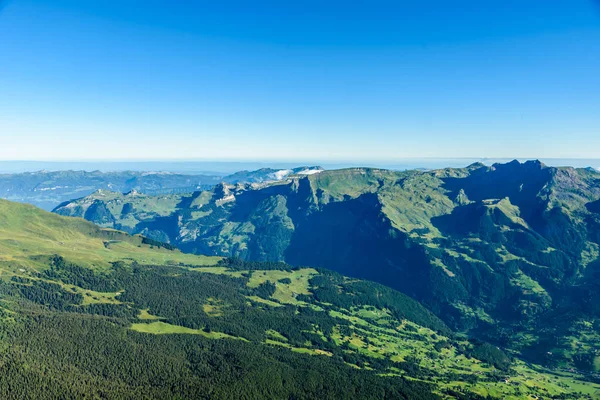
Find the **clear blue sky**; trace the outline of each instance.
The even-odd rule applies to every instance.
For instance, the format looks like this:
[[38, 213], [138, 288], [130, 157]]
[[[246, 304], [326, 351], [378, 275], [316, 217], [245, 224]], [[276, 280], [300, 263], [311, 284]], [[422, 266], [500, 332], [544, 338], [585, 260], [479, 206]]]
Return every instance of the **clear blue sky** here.
[[600, 7], [591, 0], [419, 1], [256, 1], [0, 0], [0, 159], [134, 159], [391, 160], [409, 157], [577, 157], [600, 158]]

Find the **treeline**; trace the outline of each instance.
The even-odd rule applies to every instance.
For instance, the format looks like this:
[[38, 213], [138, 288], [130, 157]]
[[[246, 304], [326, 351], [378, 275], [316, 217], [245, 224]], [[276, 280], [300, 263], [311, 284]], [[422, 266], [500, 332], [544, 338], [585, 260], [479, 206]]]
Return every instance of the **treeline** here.
[[381, 377], [373, 372], [355, 370], [335, 360], [298, 354], [281, 349], [233, 340], [208, 340], [196, 335], [147, 335], [129, 331], [102, 318], [82, 318], [76, 314], [47, 313], [34, 317], [20, 318], [18, 324], [0, 326], [0, 341], [3, 345], [2, 370], [0, 377], [0, 398], [7, 399], [103, 398], [114, 399], [156, 399], [179, 398], [216, 399], [315, 399], [352, 399], [356, 398], [375, 399], [433, 399], [429, 385], [396, 377]]
[[[15, 319], [10, 323], [0, 322], [0, 343], [3, 353], [0, 357], [0, 399], [100, 398], [117, 399], [153, 399], [182, 398], [215, 399], [311, 399], [319, 397], [325, 399], [434, 399], [430, 385], [393, 376], [380, 376], [380, 372], [395, 364], [388, 360], [369, 361], [363, 356], [348, 356], [331, 342], [324, 342], [314, 328], [331, 335], [333, 326], [343, 322], [308, 307], [285, 306], [266, 309], [248, 303], [246, 294], [272, 295], [274, 288], [272, 282], [255, 289], [246, 288], [247, 279], [187, 271], [181, 268], [116, 265], [110, 273], [99, 274], [100, 282], [61, 259], [53, 259], [51, 268], [42, 274], [46, 279], [51, 276], [63, 282], [74, 282], [75, 271], [82, 272], [82, 284], [91, 290], [120, 287], [126, 291], [117, 298], [122, 304], [82, 304], [84, 298], [67, 287], [39, 279], [15, 278], [0, 285], [0, 297], [19, 300], [11, 303]], [[210, 340], [198, 335], [152, 335], [139, 333], [126, 329], [131, 322], [142, 322], [135, 317], [144, 308], [169, 323], [239, 336], [248, 340]], [[305, 346], [311, 341], [336, 353], [331, 357], [298, 354], [276, 346], [270, 347], [263, 344], [268, 328], [281, 332], [292, 346]], [[207, 315], [202, 307], [210, 298], [223, 306], [223, 316], [217, 318]], [[345, 364], [368, 365], [369, 369], [358, 370]]]
[[[373, 306], [381, 309], [386, 308], [390, 310], [395, 318], [399, 320], [406, 319], [444, 334], [451, 334], [450, 329], [437, 317], [426, 309], [416, 301], [405, 295], [375, 282], [351, 279], [330, 271], [320, 270], [320, 274], [311, 278], [310, 283], [313, 288], [313, 298], [321, 303], [332, 304], [338, 307], [349, 309], [356, 306], [367, 305]], [[307, 297], [300, 296], [299, 299], [310, 301]]]
[[159, 248], [165, 248], [165, 249], [173, 251], [177, 249], [177, 247], [172, 245], [168, 243], [162, 242], [146, 237], [142, 236], [142, 243], [145, 244]]
[[[48, 269], [31, 278], [13, 277], [11, 281], [0, 284], [0, 296], [25, 299], [34, 317], [19, 317], [10, 332], [0, 336], [0, 342], [15, 350], [5, 357], [6, 377], [0, 377], [0, 397], [17, 386], [32, 398], [43, 398], [67, 390], [79, 397], [131, 398], [335, 398], [434, 398], [429, 385], [387, 375], [393, 371], [422, 380], [442, 379], [475, 382], [480, 378], [468, 373], [463, 376], [445, 376], [420, 366], [419, 360], [408, 358], [399, 363], [388, 357], [371, 357], [350, 347], [347, 342], [338, 345], [333, 338], [337, 331], [345, 337], [366, 334], [349, 320], [333, 317], [329, 312], [370, 306], [390, 310], [390, 321], [409, 320], [443, 334], [449, 333], [448, 328], [429, 312], [410, 298], [376, 283], [352, 280], [328, 271], [321, 271], [310, 280], [312, 295], [296, 295], [305, 305], [282, 304], [275, 308], [250, 299], [255, 296], [275, 302], [273, 295], [277, 289], [275, 282], [267, 281], [252, 289], [247, 286], [252, 274], [259, 270], [278, 269], [279, 263], [248, 263], [237, 260], [225, 260], [220, 264], [231, 269], [249, 272], [237, 277], [221, 274], [204, 273], [173, 266], [149, 266], [116, 262], [109, 271], [100, 273], [68, 262], [60, 257], [52, 257]], [[155, 322], [138, 318], [142, 309], [164, 322], [205, 332], [221, 332], [239, 339], [209, 340], [199, 335], [153, 335], [137, 333], [126, 328], [133, 323]], [[479, 347], [465, 346], [458, 351], [501, 368], [511, 364], [498, 349], [479, 342]], [[74, 286], [97, 292], [121, 292], [114, 303], [87, 303]], [[328, 352], [330, 356], [296, 354], [285, 347], [265, 345], [273, 330], [282, 336], [276, 339], [287, 347], [318, 349]], [[406, 337], [425, 340], [408, 324], [405, 331], [396, 333], [399, 341]], [[435, 351], [459, 344], [437, 341]], [[40, 366], [24, 371], [19, 368], [24, 364]], [[290, 278], [282, 278], [277, 284], [292, 284]], [[71, 388], [81, 381], [80, 389]]]
[[232, 270], [275, 270], [290, 271], [298, 268], [290, 265], [283, 262], [267, 261], [248, 261], [242, 260], [238, 258], [231, 257], [229, 258], [225, 258], [219, 261], [218, 265], [226, 267]]

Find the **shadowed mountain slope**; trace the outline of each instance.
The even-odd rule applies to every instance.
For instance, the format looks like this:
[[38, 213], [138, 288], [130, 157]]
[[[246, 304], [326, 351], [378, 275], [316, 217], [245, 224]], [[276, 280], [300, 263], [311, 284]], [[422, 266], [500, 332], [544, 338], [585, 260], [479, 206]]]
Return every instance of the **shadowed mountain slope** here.
[[[592, 275], [599, 256], [600, 219], [596, 210], [600, 195], [600, 174], [590, 169], [553, 168], [536, 161], [515, 162], [488, 167], [478, 163], [459, 169], [399, 172], [359, 168], [321, 172], [308, 176], [292, 176], [278, 183], [256, 189], [246, 185], [218, 185], [213, 191], [182, 195], [175, 206], [163, 207], [159, 197], [131, 198], [120, 194], [96, 195], [74, 201], [54, 211], [61, 214], [82, 216], [97, 200], [103, 201], [116, 220], [104, 225], [145, 235], [174, 244], [185, 252], [233, 256], [248, 260], [286, 261], [292, 264], [326, 267], [348, 275], [378, 281], [418, 299], [452, 327], [518, 350], [538, 361], [556, 365], [574, 365], [592, 371], [600, 369], [600, 358], [583, 356], [598, 338], [592, 327], [599, 315], [588, 306], [598, 297]], [[121, 219], [122, 209], [128, 202], [137, 211]], [[549, 322], [557, 319], [557, 315], [569, 323], [559, 326]], [[107, 218], [103, 211], [97, 218]]]
[[[441, 320], [410, 297], [377, 283], [346, 277], [330, 271], [271, 262], [253, 262], [182, 254], [166, 244], [98, 227], [82, 219], [62, 217], [25, 205], [0, 201], [0, 340], [1, 356], [0, 398], [63, 398], [67, 393], [75, 398], [191, 398], [402, 399], [516, 399], [525, 396], [559, 396], [566, 399], [593, 398], [600, 386], [584, 380], [581, 374], [565, 373], [561, 375], [526, 364], [493, 345], [454, 334]], [[351, 199], [351, 210], [340, 212], [332, 201], [331, 217], [348, 217], [375, 206], [376, 196], [371, 193]], [[276, 216], [284, 207], [268, 195], [260, 202]], [[382, 230], [382, 226], [366, 224], [363, 235]], [[499, 385], [501, 378], [513, 383]]]

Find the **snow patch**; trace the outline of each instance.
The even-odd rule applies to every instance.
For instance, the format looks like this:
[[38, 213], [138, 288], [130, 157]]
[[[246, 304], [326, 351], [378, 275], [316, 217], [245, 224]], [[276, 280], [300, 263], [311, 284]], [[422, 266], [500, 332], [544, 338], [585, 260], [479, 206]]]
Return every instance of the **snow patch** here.
[[144, 172], [140, 175], [142, 176], [157, 175], [170, 175], [173, 173], [166, 171], [150, 171], [146, 172]]
[[285, 178], [287, 176], [292, 173], [292, 170], [288, 169], [284, 169], [286, 170], [279, 170], [273, 173], [272, 176], [277, 180], [281, 180]]
[[46, 191], [51, 190], [64, 189], [70, 187], [68, 186], [54, 186], [56, 187], [40, 188], [34, 188], [34, 191]]
[[310, 175], [317, 174], [323, 172], [323, 170], [321, 169], [306, 169], [301, 171], [300, 171], [296, 174], [303, 175]]

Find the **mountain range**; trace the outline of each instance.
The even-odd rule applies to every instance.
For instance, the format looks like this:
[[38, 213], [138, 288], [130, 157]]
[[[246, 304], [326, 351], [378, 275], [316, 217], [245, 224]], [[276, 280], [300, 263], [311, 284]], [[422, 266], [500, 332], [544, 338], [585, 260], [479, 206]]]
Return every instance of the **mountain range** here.
[[455, 333], [440, 319], [412, 298], [381, 284], [347, 277], [322, 268], [296, 267], [277, 262], [253, 262], [236, 259], [185, 254], [170, 245], [140, 236], [100, 227], [82, 219], [59, 216], [31, 206], [0, 200], [0, 368], [0, 397], [10, 399], [91, 398], [124, 399], [206, 398], [215, 399], [291, 399], [506, 399], [537, 398], [590, 399], [600, 393], [600, 385], [589, 381], [593, 377], [571, 372], [556, 373], [522, 361], [494, 345]]
[[64, 202], [76, 198], [89, 195], [97, 190], [106, 190], [120, 192], [128, 192], [133, 190], [147, 194], [160, 194], [181, 193], [210, 189], [220, 182], [233, 183], [260, 183], [279, 180], [290, 174], [299, 173], [306, 171], [321, 170], [321, 167], [299, 167], [288, 169], [280, 169], [264, 168], [253, 171], [240, 171], [230, 175], [226, 174], [187, 174], [156, 171], [115, 171], [111, 172], [74, 170], [56, 171], [44, 171], [0, 174], [0, 197], [12, 201], [32, 204], [49, 211]]
[[292, 265], [325, 268], [350, 276], [379, 282], [418, 300], [453, 329], [494, 344], [529, 360], [549, 367], [583, 371], [593, 376], [600, 371], [600, 356], [597, 352], [599, 318], [600, 172], [590, 168], [548, 167], [538, 161], [514, 162], [489, 166], [477, 163], [465, 168], [451, 168], [429, 171], [395, 171], [361, 168], [325, 171], [308, 175], [289, 175], [277, 182], [259, 185], [222, 183], [207, 191], [161, 196], [100, 192], [63, 204], [54, 211], [59, 214], [84, 218], [103, 226], [143, 235], [159, 242], [168, 243], [188, 253], [233, 257], [249, 261], [282, 261]]

